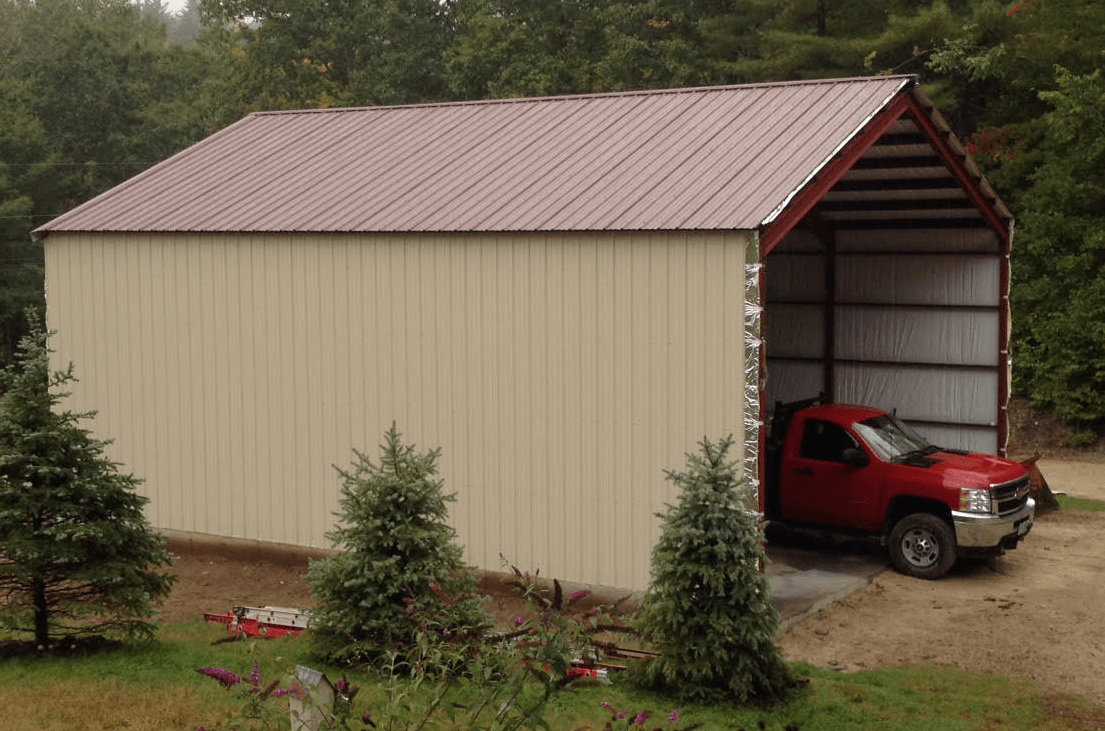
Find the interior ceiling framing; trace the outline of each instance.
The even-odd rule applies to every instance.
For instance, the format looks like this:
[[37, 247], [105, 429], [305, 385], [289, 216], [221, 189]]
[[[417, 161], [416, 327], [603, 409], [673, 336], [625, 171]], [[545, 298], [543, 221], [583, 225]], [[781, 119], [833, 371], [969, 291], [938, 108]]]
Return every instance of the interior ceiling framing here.
[[979, 207], [953, 174], [933, 144], [909, 115], [902, 115], [825, 194], [806, 217], [805, 224], [822, 237], [833, 230], [862, 229], [898, 230], [917, 229], [964, 229], [987, 228], [989, 224]]
[[[820, 364], [822, 392], [829, 399], [886, 400], [886, 385], [921, 371], [940, 372], [932, 395], [941, 401], [912, 415], [913, 422], [958, 435], [983, 451], [1003, 452], [1007, 429], [1005, 405], [1008, 396], [1007, 319], [1008, 248], [1012, 234], [1013, 218], [942, 118], [919, 92], [889, 106], [882, 120], [878, 119], [827, 167], [820, 183], [815, 179], [793, 202], [789, 217], [785, 211], [761, 241], [768, 261], [788, 225], [807, 230], [821, 245], [825, 282], [821, 332], [790, 331], [777, 337], [822, 343], [820, 354], [796, 352], [787, 344], [773, 355], [767, 347], [768, 371], [785, 368], [791, 376], [776, 397], [786, 401], [812, 394], [792, 392], [794, 386], [809, 387], [793, 368]], [[837, 282], [837, 257], [868, 257], [885, 255], [926, 256], [925, 263], [918, 262], [922, 277], [945, 266], [946, 257], [980, 255], [993, 259], [999, 292], [991, 304], [890, 302], [851, 296], [850, 286]], [[890, 338], [886, 350], [869, 353], [858, 360], [840, 356], [837, 313], [857, 308], [885, 312], [892, 320], [910, 309], [927, 314], [928, 332], [943, 332], [951, 315], [974, 323], [996, 315], [998, 338], [991, 363], [935, 357], [903, 358]], [[988, 414], [962, 416], [949, 400], [958, 389], [966, 393], [994, 387], [996, 418]], [[781, 301], [766, 292], [766, 306], [806, 307], [819, 304], [793, 290]], [[778, 252], [784, 256], [807, 257], [818, 253], [801, 245]], [[860, 391], [840, 378], [841, 369], [860, 374]], [[906, 387], [899, 396], [908, 403], [916, 400]], [[868, 378], [875, 379], [871, 394], [864, 392]], [[906, 375], [888, 375], [888, 368]]]

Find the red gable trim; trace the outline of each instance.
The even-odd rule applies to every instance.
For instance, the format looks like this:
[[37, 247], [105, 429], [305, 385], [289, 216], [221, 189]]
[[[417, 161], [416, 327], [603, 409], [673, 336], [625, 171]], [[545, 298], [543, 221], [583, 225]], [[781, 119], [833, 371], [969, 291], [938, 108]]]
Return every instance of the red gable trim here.
[[766, 257], [778, 244], [805, 216], [892, 124], [909, 109], [907, 100], [913, 98], [907, 93], [899, 93], [886, 108], [872, 119], [861, 134], [856, 138], [818, 175], [806, 187], [777, 218], [765, 227], [761, 236], [761, 256]]
[[953, 176], [965, 191], [1005, 247], [1010, 244], [1012, 231], [1008, 221], [1002, 218], [994, 206], [995, 201], [984, 194], [979, 185], [982, 176], [972, 174], [963, 163], [965, 159], [965, 154], [956, 154], [948, 143], [946, 134], [937, 128], [932, 119], [912, 94], [906, 96], [911, 115], [917, 124], [927, 136]]
[[955, 179], [964, 190], [1002, 242], [1008, 247], [1011, 236], [1010, 227], [997, 211], [993, 200], [986, 197], [979, 186], [979, 178], [971, 174], [963, 164], [963, 158], [955, 153], [948, 143], [945, 135], [933, 122], [913, 94], [906, 91], [896, 96], [866, 127], [787, 207], [776, 219], [763, 228], [761, 239], [761, 255], [766, 256], [793, 229], [856, 162], [899, 118], [908, 113], [924, 133]]

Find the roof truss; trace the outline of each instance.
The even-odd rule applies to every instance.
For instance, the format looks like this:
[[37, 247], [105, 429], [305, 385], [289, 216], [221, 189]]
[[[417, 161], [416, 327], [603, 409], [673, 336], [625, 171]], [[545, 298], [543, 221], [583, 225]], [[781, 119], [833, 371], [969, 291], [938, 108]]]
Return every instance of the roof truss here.
[[902, 230], [965, 229], [990, 228], [1004, 247], [1009, 245], [1012, 219], [945, 124], [916, 88], [901, 92], [810, 182], [771, 223], [764, 227], [761, 237], [762, 254], [766, 256], [796, 224], [815, 221], [822, 230], [873, 229]]

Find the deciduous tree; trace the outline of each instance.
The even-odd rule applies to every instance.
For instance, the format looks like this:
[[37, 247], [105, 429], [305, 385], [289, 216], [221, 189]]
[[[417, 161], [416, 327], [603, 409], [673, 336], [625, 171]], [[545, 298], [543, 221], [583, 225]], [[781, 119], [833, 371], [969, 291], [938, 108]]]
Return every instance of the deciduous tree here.
[[1100, 70], [1083, 76], [1059, 70], [1057, 91], [1042, 93], [1043, 100], [1054, 108], [1039, 120], [1039, 133], [1031, 157], [1039, 162], [1029, 174], [1030, 185], [1022, 192], [1015, 193], [1015, 207], [1019, 214], [1013, 272], [1015, 387], [1041, 405], [1052, 407], [1066, 420], [1087, 427], [1100, 426], [1105, 416], [1105, 76]]

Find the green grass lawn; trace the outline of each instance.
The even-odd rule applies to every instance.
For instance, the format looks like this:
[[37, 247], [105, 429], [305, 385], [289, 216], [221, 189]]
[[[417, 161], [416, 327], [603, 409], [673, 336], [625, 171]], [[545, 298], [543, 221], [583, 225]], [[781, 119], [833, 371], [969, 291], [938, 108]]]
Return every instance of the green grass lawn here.
[[[1056, 697], [1017, 681], [938, 667], [887, 669], [844, 674], [799, 665], [796, 670], [808, 680], [789, 702], [769, 708], [682, 705], [672, 699], [638, 691], [623, 683], [578, 687], [557, 696], [544, 714], [551, 730], [604, 729], [611, 716], [602, 703], [627, 714], [613, 728], [684, 729], [700, 723], [699, 728], [732, 731], [766, 729], [807, 731], [861, 729], [961, 730], [1020, 729], [1068, 731], [1103, 728], [1105, 712], [1077, 699]], [[297, 663], [312, 665], [303, 638], [211, 644], [226, 635], [223, 628], [195, 621], [163, 627], [155, 644], [75, 658], [33, 657], [0, 662], [0, 729], [124, 729], [141, 731], [159, 729], [230, 728], [228, 714], [242, 705], [237, 690], [249, 686], [248, 675], [255, 659], [262, 670], [262, 686], [293, 669]], [[354, 673], [349, 678], [363, 688], [356, 700], [353, 728], [364, 728], [358, 717], [367, 711], [380, 723], [388, 719], [385, 684], [372, 674]], [[205, 666], [223, 667], [245, 677], [245, 682], [231, 691], [194, 671]], [[420, 689], [407, 688], [416, 707], [430, 698], [427, 686]], [[653, 712], [643, 726], [629, 725], [641, 710]], [[424, 729], [453, 728], [442, 715]], [[272, 728], [289, 728], [287, 711], [283, 709]], [[335, 680], [340, 674], [339, 669], [319, 667]], [[667, 719], [674, 709], [680, 714], [673, 724]], [[414, 728], [398, 722], [392, 729]]]
[[1105, 511], [1105, 502], [1089, 499], [1079, 498], [1061, 494], [1056, 496], [1061, 509], [1070, 510], [1093, 511], [1098, 512]]

